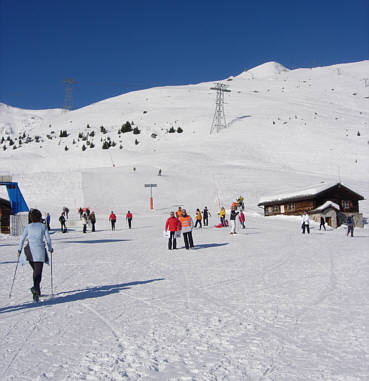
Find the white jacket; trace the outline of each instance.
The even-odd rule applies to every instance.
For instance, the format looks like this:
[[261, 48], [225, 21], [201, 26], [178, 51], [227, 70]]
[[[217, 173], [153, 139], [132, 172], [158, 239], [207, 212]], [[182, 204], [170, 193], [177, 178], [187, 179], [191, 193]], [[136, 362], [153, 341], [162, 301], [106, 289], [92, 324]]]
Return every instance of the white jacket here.
[[302, 217], [302, 222], [306, 224], [304, 225], [309, 225], [310, 219], [308, 214], [304, 214]]

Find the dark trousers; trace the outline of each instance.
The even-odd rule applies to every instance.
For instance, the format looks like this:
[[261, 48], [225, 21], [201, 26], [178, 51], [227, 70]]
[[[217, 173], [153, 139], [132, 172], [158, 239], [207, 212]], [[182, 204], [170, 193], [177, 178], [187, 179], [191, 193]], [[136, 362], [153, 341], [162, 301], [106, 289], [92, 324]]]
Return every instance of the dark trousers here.
[[186, 249], [192, 248], [194, 247], [192, 235], [192, 231], [185, 233], [183, 233], [184, 241]]
[[204, 226], [208, 226], [208, 217], [207, 216], [205, 217], [204, 215], [203, 220], [203, 222]]
[[303, 223], [302, 226], [302, 233], [305, 234], [305, 228], [307, 232], [309, 235], [310, 233], [310, 231], [309, 224], [307, 224]]
[[176, 249], [176, 232], [172, 232], [171, 230], [170, 235], [168, 242], [168, 248], [169, 250]]
[[196, 228], [199, 223], [200, 227], [201, 228], [202, 228], [202, 224], [201, 220], [198, 220], [197, 218], [195, 225]]
[[66, 225], [65, 223], [61, 223], [61, 231], [63, 232], [67, 230]]
[[354, 227], [352, 226], [348, 226], [347, 235], [348, 236], [351, 232], [351, 237], [353, 237]]
[[111, 220], [111, 226], [112, 230], [115, 230], [115, 224], [116, 220]]
[[87, 229], [87, 224], [83, 224], [83, 233], [86, 233]]
[[245, 229], [245, 225], [243, 221], [240, 221], [240, 223], [243, 229]]
[[131, 229], [131, 226], [132, 218], [129, 218], [127, 219], [128, 223], [129, 229]]
[[35, 292], [39, 295], [41, 294], [40, 289], [40, 285], [42, 277], [43, 263], [44, 262], [29, 262], [33, 270], [33, 281]]
[[320, 231], [322, 226], [324, 229], [325, 230], [326, 230], [325, 225], [324, 223], [320, 223], [320, 228], [319, 229]]
[[220, 220], [223, 227], [227, 226], [226, 225], [225, 221], [225, 217], [221, 217]]
[[92, 232], [95, 232], [95, 222], [91, 222], [92, 228]]

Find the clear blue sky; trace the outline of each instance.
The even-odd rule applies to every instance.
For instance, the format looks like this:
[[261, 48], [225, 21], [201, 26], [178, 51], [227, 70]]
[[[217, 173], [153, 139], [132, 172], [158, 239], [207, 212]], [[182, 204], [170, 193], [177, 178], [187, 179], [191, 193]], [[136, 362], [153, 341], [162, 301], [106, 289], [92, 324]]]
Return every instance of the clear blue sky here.
[[13, 106], [34, 109], [62, 107], [64, 103], [65, 88], [64, 79], [70, 77], [78, 82], [73, 88], [74, 109], [127, 92], [154, 86], [184, 84], [222, 79], [268, 61], [276, 61], [289, 68], [321, 66], [369, 59], [369, 0], [222, 0], [4, 0], [0, 0], [0, 101]]

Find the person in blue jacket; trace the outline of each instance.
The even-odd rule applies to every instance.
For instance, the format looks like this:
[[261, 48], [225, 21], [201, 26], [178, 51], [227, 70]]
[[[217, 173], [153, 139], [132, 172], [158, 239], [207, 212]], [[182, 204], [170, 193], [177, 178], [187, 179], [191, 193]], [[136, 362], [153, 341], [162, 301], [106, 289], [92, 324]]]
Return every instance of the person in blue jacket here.
[[[34, 301], [38, 301], [41, 293], [40, 289], [40, 285], [42, 277], [43, 264], [48, 262], [48, 258], [44, 240], [45, 239], [50, 253], [53, 253], [52, 242], [47, 227], [41, 222], [42, 216], [40, 211], [32, 208], [29, 215], [31, 223], [26, 226], [19, 243], [18, 250], [18, 256], [21, 256], [20, 261], [22, 264], [28, 261], [33, 270], [33, 286], [31, 289]], [[28, 244], [23, 248], [26, 237], [28, 240]]]

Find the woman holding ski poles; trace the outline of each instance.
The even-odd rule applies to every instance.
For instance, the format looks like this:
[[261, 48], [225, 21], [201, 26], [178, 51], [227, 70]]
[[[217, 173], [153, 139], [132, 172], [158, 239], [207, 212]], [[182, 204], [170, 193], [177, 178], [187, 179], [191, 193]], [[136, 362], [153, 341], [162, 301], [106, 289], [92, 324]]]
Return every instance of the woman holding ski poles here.
[[[40, 211], [32, 208], [29, 214], [31, 223], [26, 226], [20, 241], [18, 248], [18, 258], [20, 255], [19, 261], [23, 264], [28, 260], [33, 270], [33, 286], [31, 289], [34, 301], [39, 301], [39, 297], [41, 293], [40, 286], [42, 276], [43, 264], [49, 262], [49, 261], [44, 241], [44, 236], [50, 253], [53, 253], [52, 245], [49, 233], [47, 227], [41, 221], [42, 216]], [[26, 238], [28, 238], [28, 244], [22, 249]]]

